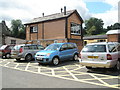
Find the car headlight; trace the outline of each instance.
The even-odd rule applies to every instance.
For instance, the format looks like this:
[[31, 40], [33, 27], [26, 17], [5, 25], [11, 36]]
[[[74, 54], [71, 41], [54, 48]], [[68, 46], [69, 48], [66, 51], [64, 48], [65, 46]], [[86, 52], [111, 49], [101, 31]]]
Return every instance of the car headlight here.
[[46, 56], [50, 56], [51, 53], [47, 53]]

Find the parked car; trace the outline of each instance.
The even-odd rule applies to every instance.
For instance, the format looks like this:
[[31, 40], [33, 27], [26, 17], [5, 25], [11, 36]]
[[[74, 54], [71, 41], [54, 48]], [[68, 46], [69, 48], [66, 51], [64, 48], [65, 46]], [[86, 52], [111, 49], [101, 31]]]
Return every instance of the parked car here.
[[100, 68], [113, 68], [113, 67], [119, 70], [120, 70], [120, 59], [119, 61], [120, 57], [120, 43], [114, 42], [100, 42], [102, 43], [98, 42], [100, 43], [94, 43], [88, 44], [84, 47], [80, 53], [80, 59], [81, 57], [80, 62], [80, 64], [86, 66], [86, 68], [90, 69], [94, 67], [98, 68], [102, 67]]
[[41, 45], [29, 44], [23, 44], [19, 45], [15, 45], [11, 52], [11, 57], [17, 60], [18, 61], [20, 61], [22, 59], [29, 61], [31, 61], [34, 57], [34, 56], [36, 53], [37, 52], [44, 49], [45, 48]]
[[5, 58], [3, 57], [7, 58], [10, 58], [11, 56], [11, 49], [15, 46], [13, 45], [4, 45], [0, 47], [0, 57]]
[[74, 60], [78, 60], [78, 49], [75, 43], [55, 43], [53, 44], [52, 44], [47, 47], [43, 50], [36, 53], [35, 58], [35, 59], [39, 64], [42, 63], [52, 63], [53, 65], [57, 65], [61, 62], [59, 61], [74, 59]]

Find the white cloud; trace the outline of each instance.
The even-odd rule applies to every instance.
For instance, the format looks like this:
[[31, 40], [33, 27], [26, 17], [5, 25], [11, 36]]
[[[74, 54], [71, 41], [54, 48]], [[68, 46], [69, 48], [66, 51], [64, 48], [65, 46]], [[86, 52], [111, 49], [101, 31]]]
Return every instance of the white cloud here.
[[[59, 10], [65, 6], [67, 7], [67, 10], [77, 9], [79, 13], [83, 19], [84, 20], [88, 19], [92, 16], [97, 17], [95, 18], [100, 18], [104, 21], [105, 25], [105, 26], [110, 25], [117, 21], [118, 20], [117, 16], [118, 18], [117, 9], [117, 1], [119, 0], [23, 0], [25, 1], [21, 0], [0, 0], [0, 20], [6, 20], [8, 26], [9, 25], [10, 27], [10, 21], [13, 19], [20, 19], [24, 22], [23, 23], [27, 22], [32, 19], [37, 17], [41, 17], [43, 12], [44, 12], [45, 15], [47, 15], [62, 12]], [[110, 4], [112, 7], [110, 11], [106, 11], [105, 13], [91, 14], [86, 6], [86, 3], [84, 2], [99, 2], [97, 1], [101, 2], [101, 1], [105, 3]]]

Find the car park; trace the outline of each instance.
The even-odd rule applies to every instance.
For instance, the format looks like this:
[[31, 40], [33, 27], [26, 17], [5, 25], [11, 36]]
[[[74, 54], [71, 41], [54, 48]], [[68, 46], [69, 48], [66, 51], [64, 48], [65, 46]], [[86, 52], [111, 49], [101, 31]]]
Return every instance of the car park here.
[[47, 47], [43, 50], [36, 53], [35, 58], [35, 59], [39, 64], [42, 63], [52, 63], [53, 65], [57, 65], [61, 62], [59, 61], [70, 60], [78, 60], [78, 49], [75, 43], [56, 43], [52, 44]]
[[15, 46], [13, 45], [4, 45], [0, 47], [0, 57], [5, 58], [3, 57], [7, 58], [10, 58], [11, 56], [11, 49]]
[[119, 61], [120, 57], [120, 43], [116, 42], [100, 42], [98, 43], [92, 43], [88, 44], [85, 46], [84, 47], [81, 51], [80, 54], [80, 58], [79, 60], [81, 65], [87, 66], [85, 67], [89, 69], [94, 68], [114, 68], [118, 70], [120, 70], [120, 59]]
[[31, 61], [34, 57], [36, 53], [37, 52], [44, 49], [45, 48], [41, 45], [29, 44], [22, 44], [20, 45], [15, 45], [11, 52], [11, 57], [17, 60], [17, 61], [24, 60], [22, 59], [29, 61]]

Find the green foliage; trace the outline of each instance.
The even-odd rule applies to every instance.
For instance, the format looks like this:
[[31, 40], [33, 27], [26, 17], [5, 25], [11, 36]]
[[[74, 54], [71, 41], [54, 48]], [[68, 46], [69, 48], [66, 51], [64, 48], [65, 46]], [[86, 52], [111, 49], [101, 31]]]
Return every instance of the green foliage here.
[[120, 29], [120, 23], [115, 23], [114, 25], [108, 26], [107, 25], [107, 30], [111, 30]]
[[15, 37], [25, 39], [25, 29], [24, 25], [23, 25], [21, 20], [17, 19], [18, 20], [12, 20], [11, 23], [12, 36]]
[[85, 28], [87, 35], [95, 35], [103, 33], [104, 29], [103, 31], [103, 26], [104, 24], [102, 19], [93, 18], [89, 18], [91, 19], [85, 21]]

